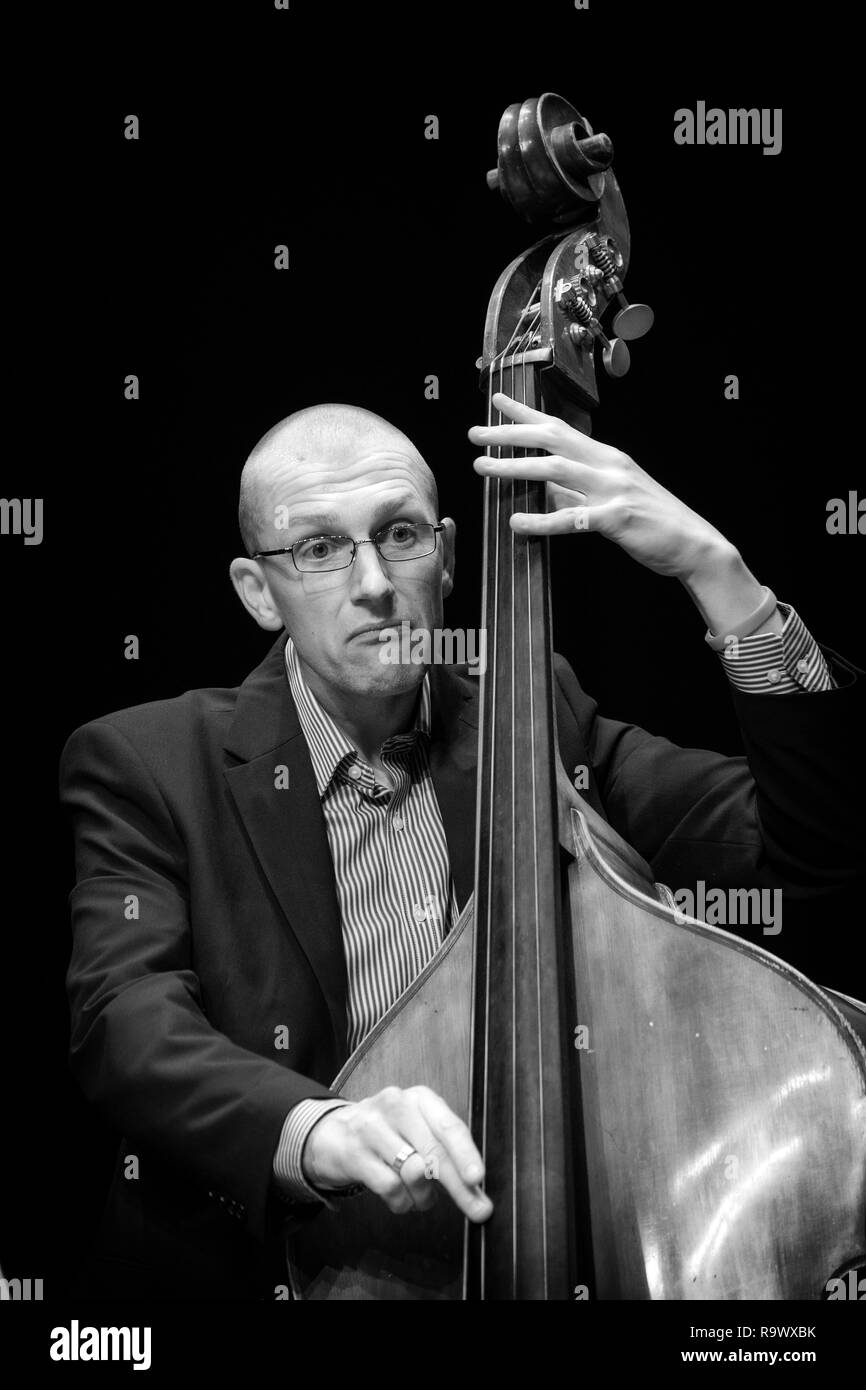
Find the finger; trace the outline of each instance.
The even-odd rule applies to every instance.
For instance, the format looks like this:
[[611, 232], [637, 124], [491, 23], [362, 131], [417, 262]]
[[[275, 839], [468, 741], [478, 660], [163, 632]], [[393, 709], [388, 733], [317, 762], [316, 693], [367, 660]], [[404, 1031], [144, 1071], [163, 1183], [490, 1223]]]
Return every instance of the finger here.
[[[423, 1210], [433, 1205], [437, 1194], [436, 1182], [441, 1182], [441, 1170], [445, 1150], [432, 1133], [418, 1106], [417, 1098], [400, 1104], [391, 1116], [394, 1126], [416, 1150], [400, 1167], [400, 1177], [408, 1189], [416, 1206]], [[475, 1185], [463, 1183], [452, 1162], [448, 1158], [450, 1185], [449, 1194], [460, 1189], [469, 1202], [476, 1200]]]
[[[423, 1144], [431, 1138], [425, 1125], [417, 1134], [418, 1126], [411, 1123], [411, 1114], [405, 1118], [399, 1111], [389, 1114], [389, 1120], [380, 1118], [371, 1126], [367, 1142], [374, 1155], [394, 1173], [409, 1194], [412, 1204], [422, 1209], [429, 1207], [435, 1199], [435, 1192], [431, 1192], [430, 1185], [425, 1178], [425, 1162], [419, 1151], [419, 1140]], [[395, 1168], [395, 1158], [408, 1145], [417, 1151], [404, 1160], [399, 1168]]]
[[553, 451], [555, 438], [554, 431], [556, 422], [546, 418], [536, 422], [475, 425], [468, 432], [469, 440], [479, 445], [492, 446], [544, 448]]
[[586, 505], [578, 505], [543, 514], [515, 513], [510, 517], [510, 525], [515, 532], [526, 535], [557, 535], [593, 529], [591, 524], [593, 508]]
[[544, 449], [551, 453], [567, 447], [569, 457], [588, 462], [603, 458], [607, 447], [576, 429], [564, 425], [563, 421], [555, 421], [548, 417], [539, 422], [506, 424], [476, 425], [467, 432], [471, 442], [484, 447], [527, 448]]
[[441, 1097], [427, 1087], [421, 1086], [413, 1088], [412, 1095], [417, 1101], [419, 1111], [429, 1129], [434, 1140], [443, 1146], [463, 1181], [470, 1186], [480, 1182], [484, 1175], [484, 1164], [467, 1125], [459, 1116], [455, 1114]]
[[[406, 1137], [398, 1141], [397, 1147], [383, 1152], [386, 1161], [392, 1161], [399, 1148], [408, 1142], [416, 1151], [401, 1164], [399, 1173], [416, 1206], [423, 1210], [433, 1205], [436, 1199], [444, 1149], [431, 1130], [420, 1108], [419, 1093], [429, 1088], [412, 1088], [394, 1095], [388, 1102], [387, 1117], [389, 1131]], [[465, 1201], [471, 1202], [477, 1198], [473, 1187], [463, 1183], [449, 1158], [449, 1173], [451, 1188], [455, 1191], [462, 1188]], [[477, 1167], [483, 1171], [479, 1155], [472, 1144], [473, 1157]], [[430, 1090], [428, 1095], [435, 1096]]]
[[[389, 1122], [377, 1129], [374, 1141], [377, 1153], [392, 1170], [396, 1172], [409, 1194], [414, 1205], [421, 1211], [433, 1205], [436, 1199], [436, 1191], [427, 1176], [427, 1165], [424, 1155], [434, 1142], [432, 1134], [415, 1107], [405, 1103], [401, 1103], [389, 1109]], [[393, 1166], [397, 1154], [408, 1145], [416, 1151], [405, 1159], [398, 1169]]]
[[520, 480], [552, 480], [561, 471], [556, 464], [551, 465], [549, 455], [524, 457], [517, 459], [496, 457], [484, 455], [473, 460], [473, 467], [479, 475]]
[[358, 1157], [357, 1162], [354, 1166], [353, 1177], [381, 1199], [394, 1214], [403, 1215], [414, 1209], [412, 1196], [398, 1175], [388, 1163], [369, 1150], [364, 1150]]
[[[492, 399], [499, 413], [507, 416], [509, 420], [532, 427], [537, 431], [543, 430], [546, 436], [551, 434], [554, 427], [562, 422], [551, 416], [517, 401], [501, 392], [496, 392]], [[478, 425], [471, 427], [468, 433], [470, 440], [477, 440], [479, 434], [491, 428], [504, 428], [513, 429], [513, 424], [503, 425]]]
[[492, 397], [492, 403], [495, 409], [501, 413], [507, 414], [510, 419], [521, 423], [542, 422], [554, 422], [554, 417], [512, 397], [501, 391], [496, 391]]
[[425, 1152], [426, 1174], [438, 1182], [461, 1212], [473, 1222], [485, 1222], [492, 1213], [493, 1205], [480, 1183], [468, 1184], [464, 1181], [444, 1145], [437, 1140]]
[[481, 455], [473, 461], [473, 466], [480, 475], [518, 481], [546, 481], [563, 492], [610, 490], [614, 479], [597, 466], [555, 455], [527, 456], [514, 459]]
[[492, 1204], [479, 1185], [484, 1177], [484, 1163], [467, 1126], [446, 1104], [441, 1098], [425, 1087], [415, 1088], [420, 1110], [433, 1136], [434, 1144], [423, 1151], [427, 1164], [435, 1169], [438, 1180], [461, 1211], [473, 1221], [485, 1221], [492, 1211]]
[[416, 1148], [416, 1152], [404, 1161], [399, 1172], [400, 1178], [410, 1195], [414, 1206], [419, 1210], [427, 1210], [435, 1204], [438, 1191], [435, 1179], [437, 1172], [437, 1165], [431, 1165], [425, 1155], [426, 1150], [435, 1142], [429, 1137], [423, 1150], [418, 1147], [418, 1143], [425, 1143], [423, 1137], [413, 1131], [411, 1135], [407, 1134], [407, 1138]]
[[[552, 521], [555, 517], [570, 520], [570, 525], [563, 524], [547, 534], [559, 534], [571, 531], [592, 531], [616, 540], [620, 538], [623, 528], [623, 506], [621, 498], [614, 498], [598, 505], [581, 505], [563, 509], [555, 513], [549, 513], [537, 518], [522, 514], [528, 520]], [[536, 534], [544, 534], [544, 531], [535, 531]], [[511, 518], [513, 522], [518, 514]]]

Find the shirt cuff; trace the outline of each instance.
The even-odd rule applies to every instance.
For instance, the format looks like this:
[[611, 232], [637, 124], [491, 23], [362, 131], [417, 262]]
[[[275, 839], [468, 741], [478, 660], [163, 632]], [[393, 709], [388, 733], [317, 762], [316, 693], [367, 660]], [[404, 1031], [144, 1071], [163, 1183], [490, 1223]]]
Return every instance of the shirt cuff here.
[[718, 654], [730, 683], [745, 693], [817, 693], [835, 689], [836, 685], [819, 647], [793, 608], [778, 602], [778, 610], [783, 619], [782, 633], [763, 633], [732, 640]]
[[327, 1112], [350, 1103], [339, 1098], [331, 1099], [311, 1098], [294, 1105], [286, 1117], [273, 1159], [273, 1172], [279, 1194], [288, 1201], [324, 1202], [328, 1207], [333, 1206], [327, 1195], [313, 1187], [305, 1178], [302, 1167], [302, 1158], [305, 1141], [314, 1126]]

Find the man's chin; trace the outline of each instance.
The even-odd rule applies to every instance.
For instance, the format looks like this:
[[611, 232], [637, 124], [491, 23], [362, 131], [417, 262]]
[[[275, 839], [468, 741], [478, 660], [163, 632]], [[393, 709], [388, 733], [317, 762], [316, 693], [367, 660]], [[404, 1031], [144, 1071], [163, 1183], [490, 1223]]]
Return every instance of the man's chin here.
[[423, 665], [390, 662], [383, 659], [383, 646], [378, 643], [369, 643], [351, 650], [351, 645], [340, 673], [340, 684], [358, 694], [400, 695], [415, 690], [421, 683], [426, 669]]

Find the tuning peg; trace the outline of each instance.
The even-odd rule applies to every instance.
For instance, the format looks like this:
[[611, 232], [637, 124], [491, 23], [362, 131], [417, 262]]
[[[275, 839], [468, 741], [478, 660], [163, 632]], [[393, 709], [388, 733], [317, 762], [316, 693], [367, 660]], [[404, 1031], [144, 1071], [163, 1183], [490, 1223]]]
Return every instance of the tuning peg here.
[[638, 339], [648, 333], [654, 322], [654, 311], [647, 305], [642, 303], [630, 304], [622, 293], [618, 292], [615, 296], [618, 302], [623, 306], [615, 316], [613, 322], [614, 329], [622, 338], [630, 341]]
[[603, 365], [608, 375], [617, 378], [624, 376], [630, 368], [630, 354], [626, 343], [620, 336], [609, 340], [587, 301], [570, 281], [559, 280], [554, 288], [554, 299], [558, 306], [574, 321], [567, 327], [569, 336], [576, 346], [581, 346], [589, 334], [601, 343]]
[[602, 360], [607, 374], [614, 378], [623, 377], [628, 371], [630, 367], [630, 353], [626, 342], [619, 336], [607, 342], [602, 333], [599, 340], [603, 342]]
[[618, 278], [614, 276], [614, 281], [608, 281], [609, 287], [614, 290], [614, 298], [621, 307], [613, 320], [613, 328], [622, 338], [630, 341], [638, 339], [648, 333], [654, 323], [654, 312], [651, 307], [643, 303], [629, 303], [621, 289], [617, 290], [614, 285], [619, 283]]
[[590, 260], [600, 272], [606, 291], [615, 298], [620, 308], [613, 321], [614, 331], [623, 339], [630, 341], [638, 339], [648, 333], [654, 321], [654, 312], [648, 305], [641, 303], [630, 304], [625, 295], [618, 272], [622, 265], [622, 257], [611, 238], [593, 235], [587, 238], [587, 249]]
[[602, 362], [608, 375], [614, 378], [621, 378], [628, 372], [631, 363], [630, 354], [627, 344], [620, 336], [609, 340], [604, 333], [597, 319], [593, 319], [585, 325], [576, 323], [569, 325], [568, 332], [569, 336], [576, 345], [581, 345], [585, 340], [587, 334], [597, 338], [602, 345]]

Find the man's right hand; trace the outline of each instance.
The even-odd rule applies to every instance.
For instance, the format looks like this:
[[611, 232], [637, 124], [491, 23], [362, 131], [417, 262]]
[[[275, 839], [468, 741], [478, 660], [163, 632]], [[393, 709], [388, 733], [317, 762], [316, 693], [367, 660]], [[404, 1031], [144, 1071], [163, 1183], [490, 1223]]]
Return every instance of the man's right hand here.
[[[336, 1189], [360, 1182], [381, 1198], [393, 1213], [402, 1214], [414, 1209], [425, 1210], [435, 1202], [438, 1182], [468, 1219], [478, 1223], [487, 1220], [493, 1209], [491, 1201], [478, 1187], [484, 1176], [484, 1164], [465, 1123], [427, 1086], [389, 1087], [370, 1097], [327, 1112], [310, 1131], [304, 1147], [302, 1166], [307, 1181], [321, 1189]], [[407, 1148], [414, 1150], [398, 1169], [393, 1166], [398, 1155]]]

